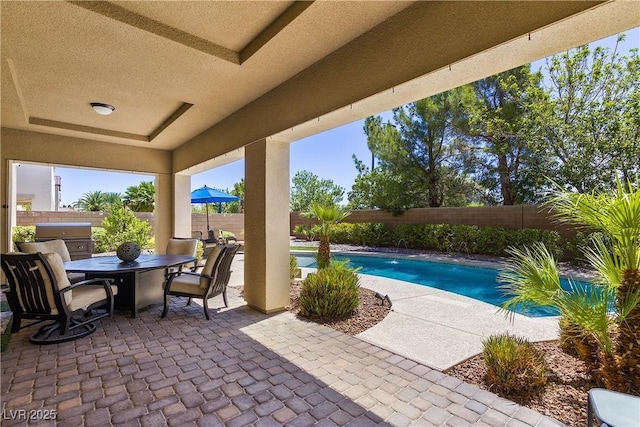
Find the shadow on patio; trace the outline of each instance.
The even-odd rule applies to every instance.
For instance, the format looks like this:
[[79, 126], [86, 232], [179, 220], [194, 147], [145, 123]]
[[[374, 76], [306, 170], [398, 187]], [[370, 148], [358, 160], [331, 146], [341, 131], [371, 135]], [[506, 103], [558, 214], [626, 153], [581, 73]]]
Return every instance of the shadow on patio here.
[[[230, 309], [218, 309], [211, 321], [206, 321], [198, 304], [186, 307], [184, 299], [172, 298], [168, 318], [160, 319], [161, 305], [140, 311], [138, 318], [131, 318], [124, 312], [115, 313], [114, 319], [103, 319], [94, 335], [72, 342], [49, 346], [34, 346], [27, 340], [34, 327], [13, 334], [8, 350], [2, 354], [2, 384], [3, 426], [27, 425], [19, 410], [25, 410], [27, 415], [42, 416], [37, 410], [56, 410], [57, 421], [32, 422], [28, 425], [89, 426], [186, 426], [223, 426], [400, 425], [504, 425], [514, 419], [521, 425], [540, 426], [557, 424], [535, 412], [358, 339], [317, 324], [304, 322], [287, 313], [265, 315], [248, 308], [236, 289], [229, 289]], [[213, 308], [222, 305], [219, 297], [211, 300]]]

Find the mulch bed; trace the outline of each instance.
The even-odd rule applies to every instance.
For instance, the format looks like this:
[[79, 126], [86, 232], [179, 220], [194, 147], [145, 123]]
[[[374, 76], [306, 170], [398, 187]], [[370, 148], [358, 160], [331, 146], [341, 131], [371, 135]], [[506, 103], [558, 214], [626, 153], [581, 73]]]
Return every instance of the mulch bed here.
[[[585, 426], [587, 419], [587, 394], [589, 390], [597, 386], [588, 373], [583, 362], [576, 358], [564, 352], [559, 346], [559, 341], [534, 343], [535, 347], [544, 354], [549, 372], [548, 384], [535, 395], [503, 395], [501, 396], [556, 419], [569, 426]], [[482, 354], [473, 357], [464, 362], [449, 369], [445, 373], [469, 383], [474, 384], [481, 388], [496, 392], [485, 382], [486, 369]]]
[[[345, 318], [333, 319], [317, 319], [303, 318], [306, 320], [314, 321], [352, 336], [356, 335], [366, 330], [375, 325], [384, 319], [391, 309], [387, 303], [383, 306], [380, 305], [380, 300], [374, 297], [375, 292], [369, 289], [360, 287], [360, 305], [351, 316]], [[299, 283], [291, 284], [290, 291], [290, 305], [286, 308], [294, 314], [299, 315], [299, 306], [298, 302], [301, 287]]]

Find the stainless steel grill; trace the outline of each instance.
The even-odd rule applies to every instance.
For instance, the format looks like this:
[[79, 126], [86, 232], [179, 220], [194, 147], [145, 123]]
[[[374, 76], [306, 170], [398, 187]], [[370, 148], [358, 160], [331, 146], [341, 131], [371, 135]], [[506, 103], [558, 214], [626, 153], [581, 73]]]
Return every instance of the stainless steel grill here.
[[58, 239], [64, 240], [70, 254], [72, 260], [91, 258], [93, 247], [93, 242], [91, 238], [91, 223], [36, 223], [35, 239], [37, 242]]

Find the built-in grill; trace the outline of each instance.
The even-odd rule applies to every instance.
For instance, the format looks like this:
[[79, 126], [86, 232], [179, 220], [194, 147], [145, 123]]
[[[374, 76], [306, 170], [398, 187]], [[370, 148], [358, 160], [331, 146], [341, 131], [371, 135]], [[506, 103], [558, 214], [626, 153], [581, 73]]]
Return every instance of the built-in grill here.
[[36, 242], [58, 239], [64, 240], [69, 251], [72, 260], [91, 258], [93, 247], [93, 242], [91, 238], [91, 223], [86, 222], [78, 223], [40, 223], [36, 224], [35, 238]]

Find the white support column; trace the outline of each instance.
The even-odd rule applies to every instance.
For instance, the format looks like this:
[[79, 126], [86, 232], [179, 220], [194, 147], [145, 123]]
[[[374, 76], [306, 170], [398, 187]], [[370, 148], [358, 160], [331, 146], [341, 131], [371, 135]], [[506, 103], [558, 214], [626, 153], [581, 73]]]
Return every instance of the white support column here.
[[166, 174], [157, 174], [155, 180], [155, 195], [154, 218], [154, 224], [155, 246], [156, 253], [164, 253], [168, 240], [172, 237], [173, 229], [173, 221], [174, 215], [173, 211], [175, 207], [173, 195], [174, 191], [172, 175]]
[[269, 139], [256, 142], [245, 148], [245, 222], [244, 297], [249, 306], [266, 313], [281, 311], [289, 304], [289, 289], [290, 285], [289, 266], [289, 143]]
[[173, 228], [175, 237], [191, 237], [192, 226], [191, 219], [191, 175], [174, 174], [174, 219]]
[[156, 253], [165, 253], [166, 246], [170, 238], [175, 236], [180, 237], [191, 237], [191, 220], [190, 187], [191, 179], [189, 175], [171, 174], [157, 174], [155, 183], [156, 193], [154, 218], [155, 226], [155, 235]]

